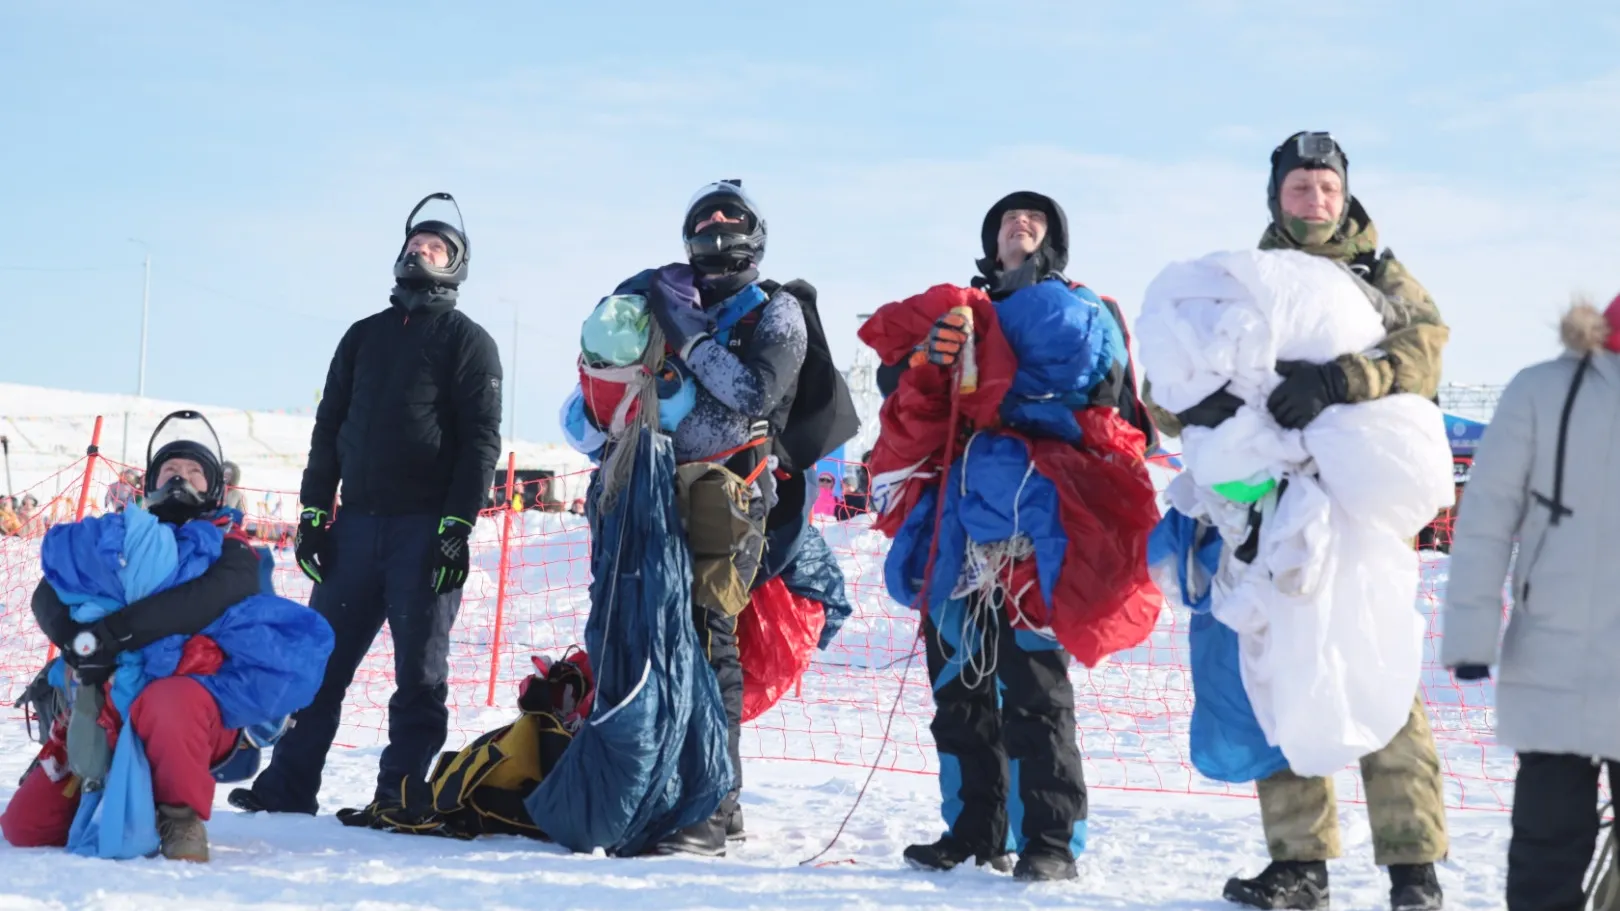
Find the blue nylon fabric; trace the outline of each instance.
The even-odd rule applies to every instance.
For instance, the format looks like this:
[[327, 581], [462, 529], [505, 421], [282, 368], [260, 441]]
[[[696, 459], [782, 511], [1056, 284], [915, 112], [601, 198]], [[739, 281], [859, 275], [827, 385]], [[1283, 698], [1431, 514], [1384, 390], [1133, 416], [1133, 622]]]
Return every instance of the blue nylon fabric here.
[[817, 647], [823, 650], [829, 646], [854, 609], [848, 599], [843, 571], [817, 528], [806, 525], [800, 537], [798, 551], [779, 576], [792, 594], [820, 603], [824, 609], [825, 622]]
[[[43, 573], [78, 623], [94, 622], [145, 596], [197, 578], [220, 556], [224, 530], [207, 521], [192, 521], [179, 528], [163, 524], [145, 510], [132, 506], [123, 512], [52, 527], [41, 545]], [[194, 677], [217, 699], [225, 727], [238, 728], [272, 721], [306, 706], [318, 689], [332, 645], [332, 632], [324, 619], [304, 605], [261, 592], [239, 603], [201, 632], [217, 642], [226, 658], [216, 675]], [[143, 744], [127, 723], [130, 707], [150, 680], [173, 674], [188, 636], [171, 636], [137, 651], [122, 653], [109, 692], [123, 720], [105, 788], [83, 796], [70, 832], [68, 850], [87, 856], [122, 859], [153, 854], [158, 844], [150, 771]]]
[[1280, 749], [1269, 744], [1257, 720], [1242, 679], [1237, 633], [1214, 617], [1209, 588], [1192, 596], [1196, 581], [1189, 576], [1190, 561], [1201, 567], [1203, 579], [1212, 578], [1218, 567], [1223, 544], [1214, 528], [1205, 528], [1200, 538], [1195, 520], [1171, 508], [1155, 528], [1148, 542], [1148, 561], [1168, 600], [1192, 611], [1189, 627], [1190, 663], [1195, 701], [1189, 732], [1189, 752], [1195, 769], [1212, 780], [1241, 783], [1268, 777], [1288, 765]]
[[557, 765], [524, 802], [534, 822], [561, 845], [581, 853], [601, 848], [620, 856], [634, 856], [678, 830], [712, 815], [736, 779], [727, 754], [727, 727], [718, 682], [704, 661], [692, 619], [690, 556], [676, 507], [673, 445], [669, 438], [642, 430], [632, 478], [611, 512], [603, 512], [595, 522], [592, 558], [591, 606], [584, 641], [596, 676], [595, 706], [589, 723], [578, 732]]
[[1070, 289], [1065, 282], [1053, 278], [1019, 290], [996, 304], [998, 322], [1019, 363], [1013, 383], [1001, 407], [1002, 419], [1011, 427], [1044, 436], [1078, 443], [1080, 427], [1072, 412], [1085, 405], [1093, 388], [1107, 376], [1114, 359], [1110, 338], [1119, 334], [1111, 316], [1087, 289]]

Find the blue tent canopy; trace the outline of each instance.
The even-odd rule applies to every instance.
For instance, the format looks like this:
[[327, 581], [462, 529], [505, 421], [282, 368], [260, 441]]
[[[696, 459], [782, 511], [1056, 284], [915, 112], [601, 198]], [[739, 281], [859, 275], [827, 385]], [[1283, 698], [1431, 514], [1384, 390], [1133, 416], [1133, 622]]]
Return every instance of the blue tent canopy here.
[[1477, 447], [1486, 427], [1485, 423], [1464, 418], [1447, 413], [1444, 417], [1447, 435], [1453, 455], [1472, 455]]

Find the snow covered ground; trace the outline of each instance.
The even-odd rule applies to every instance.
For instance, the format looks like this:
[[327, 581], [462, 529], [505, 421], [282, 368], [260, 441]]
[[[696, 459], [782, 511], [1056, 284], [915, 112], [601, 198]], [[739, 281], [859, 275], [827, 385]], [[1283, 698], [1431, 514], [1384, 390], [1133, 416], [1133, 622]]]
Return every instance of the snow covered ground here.
[[[469, 843], [346, 829], [329, 816], [292, 818], [248, 817], [228, 809], [221, 794], [210, 830], [215, 860], [205, 868], [150, 859], [115, 863], [70, 856], [61, 851], [0, 848], [0, 909], [84, 908], [142, 911], [159, 907], [225, 909], [346, 908], [431, 909], [779, 909], [913, 908], [931, 911], [1036, 908], [1220, 910], [1219, 889], [1227, 876], [1265, 865], [1256, 803], [1248, 799], [1099, 790], [1093, 793], [1091, 849], [1080, 860], [1081, 880], [1073, 884], [1030, 886], [978, 869], [933, 876], [907, 870], [899, 859], [904, 845], [937, 836], [938, 794], [931, 776], [879, 773], [840, 841], [815, 867], [799, 865], [827, 845], [864, 779], [863, 770], [802, 763], [747, 763], [744, 803], [751, 839], [724, 859], [620, 859], [568, 854], [559, 848], [511, 836]], [[1462, 811], [1452, 813], [1453, 858], [1440, 869], [1450, 909], [1501, 909], [1508, 818], [1499, 812]], [[1332, 866], [1336, 910], [1387, 909], [1387, 879], [1372, 863], [1365, 811], [1357, 806], [1343, 811], [1346, 857]], [[368, 801], [378, 750], [335, 751], [321, 796], [324, 811]], [[0, 735], [0, 781], [15, 782], [29, 752], [18, 728], [9, 725]]]
[[[903, 846], [936, 837], [940, 824], [922, 659], [905, 664], [916, 634], [911, 614], [888, 599], [880, 583], [884, 541], [859, 520], [823, 528], [844, 569], [857, 610], [833, 648], [818, 655], [801, 688], [744, 730], [745, 808], [752, 839], [723, 860], [628, 860], [567, 855], [556, 847], [508, 837], [465, 843], [344, 829], [329, 812], [368, 801], [383, 729], [391, 658], [385, 634], [357, 678], [320, 797], [327, 814], [314, 820], [238, 816], [219, 798], [211, 829], [216, 861], [206, 868], [144, 861], [110, 863], [0, 845], [0, 910], [15, 908], [525, 908], [985, 908], [1216, 909], [1226, 876], [1258, 870], [1266, 861], [1252, 788], [1226, 786], [1197, 777], [1186, 761], [1186, 726], [1191, 706], [1183, 616], [1167, 611], [1148, 642], [1094, 669], [1075, 668], [1080, 734], [1093, 791], [1091, 847], [1075, 885], [1028, 887], [980, 870], [933, 877], [904, 869]], [[558, 652], [579, 640], [587, 608], [588, 534], [577, 516], [529, 512], [513, 525], [505, 602], [498, 610], [501, 521], [481, 521], [452, 655], [452, 747], [509, 717], [516, 685], [534, 652]], [[1490, 689], [1455, 686], [1431, 657], [1425, 683], [1448, 780], [1453, 838], [1452, 858], [1440, 871], [1452, 909], [1501, 909], [1513, 758], [1489, 744]], [[0, 385], [0, 432], [10, 435], [17, 490], [52, 475], [82, 456], [96, 412], [109, 415], [102, 449], [116, 458], [123, 403], [112, 397]], [[311, 416], [206, 409], [249, 485], [289, 491], [296, 487]], [[0, 696], [13, 696], [38, 666], [44, 646], [28, 615], [27, 598], [38, 578], [37, 542], [0, 538]], [[1346, 858], [1333, 866], [1336, 909], [1387, 908], [1385, 879], [1371, 863], [1368, 829], [1354, 774], [1340, 775]], [[0, 709], [0, 803], [7, 800], [34, 750], [15, 711]], [[838, 844], [815, 866], [800, 866], [830, 841], [874, 763], [880, 770]], [[1445, 579], [1444, 559], [1429, 558], [1418, 608], [1433, 618]], [[149, 402], [131, 418], [132, 453], [172, 404]], [[289, 597], [307, 598], [308, 586], [283, 549], [276, 583]], [[555, 457], [547, 447], [520, 448], [520, 460]], [[887, 742], [884, 719], [897, 697], [903, 698]], [[485, 707], [494, 668], [496, 707]]]

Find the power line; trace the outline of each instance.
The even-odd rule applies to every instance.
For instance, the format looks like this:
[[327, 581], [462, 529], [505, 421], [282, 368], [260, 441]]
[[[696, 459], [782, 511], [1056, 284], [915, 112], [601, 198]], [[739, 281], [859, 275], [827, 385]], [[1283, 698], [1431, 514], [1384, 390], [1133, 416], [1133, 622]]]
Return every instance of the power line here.
[[73, 273], [104, 272], [113, 272], [132, 271], [140, 267], [136, 265], [120, 266], [53, 267], [17, 266], [0, 265], [0, 272]]

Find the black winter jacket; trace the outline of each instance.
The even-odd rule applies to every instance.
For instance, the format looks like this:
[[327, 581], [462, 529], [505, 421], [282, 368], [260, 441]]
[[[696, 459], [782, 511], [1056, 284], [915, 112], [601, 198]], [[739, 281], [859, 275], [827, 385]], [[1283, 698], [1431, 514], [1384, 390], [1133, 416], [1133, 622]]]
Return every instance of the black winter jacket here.
[[495, 341], [481, 326], [454, 308], [454, 293], [418, 294], [409, 306], [397, 295], [391, 308], [355, 323], [344, 336], [332, 360], [318, 409], [300, 495], [302, 505], [330, 511], [341, 479], [343, 508], [371, 515], [449, 515], [472, 522], [485, 504], [501, 446], [501, 366]]

